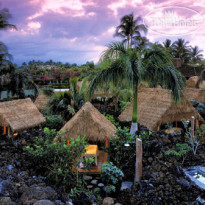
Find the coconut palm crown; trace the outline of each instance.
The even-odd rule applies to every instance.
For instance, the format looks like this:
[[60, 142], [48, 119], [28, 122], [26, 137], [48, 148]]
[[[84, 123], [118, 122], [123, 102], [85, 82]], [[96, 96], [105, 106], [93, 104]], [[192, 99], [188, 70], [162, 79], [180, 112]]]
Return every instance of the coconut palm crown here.
[[113, 42], [108, 45], [107, 51], [106, 49], [101, 58], [101, 62], [105, 65], [104, 69], [100, 70], [96, 75], [90, 82], [89, 87], [89, 95], [93, 94], [95, 89], [101, 88], [103, 84], [113, 83], [118, 89], [120, 84], [125, 86], [125, 87], [133, 89], [134, 100], [133, 109], [132, 124], [130, 132], [134, 135], [138, 128], [138, 87], [141, 81], [146, 81], [151, 86], [161, 84], [164, 88], [171, 89], [173, 97], [175, 101], [179, 100], [185, 84], [185, 80], [179, 72], [173, 66], [171, 61], [170, 56], [165, 49], [157, 45], [154, 45], [147, 49], [142, 52], [137, 48], [129, 48], [124, 44], [120, 42]]
[[118, 26], [117, 27], [114, 36], [116, 36], [120, 37], [124, 39], [123, 41], [124, 43], [127, 42], [128, 47], [132, 47], [134, 38], [138, 37], [139, 39], [141, 36], [141, 32], [145, 33], [145, 34], [147, 33], [147, 29], [144, 25], [139, 23], [143, 20], [142, 19], [140, 16], [135, 19], [133, 13], [131, 13], [131, 14], [123, 16], [120, 21], [122, 23]]

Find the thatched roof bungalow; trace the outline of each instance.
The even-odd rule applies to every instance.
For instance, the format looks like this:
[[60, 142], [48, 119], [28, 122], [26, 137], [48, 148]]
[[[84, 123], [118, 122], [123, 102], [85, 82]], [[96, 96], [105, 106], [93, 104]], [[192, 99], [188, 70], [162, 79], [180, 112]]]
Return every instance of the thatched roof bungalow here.
[[[192, 76], [194, 77], [190, 77], [187, 81], [186, 84], [188, 85], [185, 87], [190, 88], [196, 88], [196, 84], [199, 78], [198, 76]], [[205, 84], [203, 81], [199, 84], [199, 88], [205, 88]]]
[[40, 93], [36, 99], [34, 103], [39, 110], [39, 111], [43, 111], [45, 108], [49, 100], [49, 97], [41, 93]]
[[19, 131], [37, 126], [44, 122], [45, 122], [45, 118], [43, 116], [39, 111], [35, 105], [31, 100], [30, 98], [25, 98], [27, 99], [22, 99], [4, 102], [0, 102], [0, 124], [1, 126], [5, 126], [12, 130], [14, 132]]
[[[171, 91], [169, 90], [157, 88], [144, 88], [139, 90], [139, 122], [140, 124], [145, 126], [150, 129], [157, 131], [160, 129], [160, 125], [165, 124], [169, 122], [171, 123], [176, 121], [180, 121], [185, 118], [186, 119], [190, 119], [192, 115], [193, 117], [194, 115], [197, 120], [203, 120], [201, 117], [191, 104], [186, 98], [182, 98], [180, 103], [176, 105], [175, 104], [172, 99], [171, 95]], [[127, 108], [123, 111], [119, 117], [120, 122], [121, 121], [127, 121], [127, 122], [132, 120], [133, 104], [134, 103], [130, 103]]]
[[185, 88], [184, 90], [184, 94], [187, 99], [187, 100], [191, 101], [189, 100], [193, 100], [203, 103], [205, 102], [205, 91], [204, 89], [194, 88]]
[[115, 133], [116, 127], [97, 110], [90, 102], [86, 102], [80, 110], [67, 122], [61, 130], [65, 130], [66, 131], [64, 137], [65, 140], [68, 140], [72, 138], [76, 138], [79, 136], [87, 136], [89, 141], [106, 141], [106, 139], [113, 138], [115, 137]]

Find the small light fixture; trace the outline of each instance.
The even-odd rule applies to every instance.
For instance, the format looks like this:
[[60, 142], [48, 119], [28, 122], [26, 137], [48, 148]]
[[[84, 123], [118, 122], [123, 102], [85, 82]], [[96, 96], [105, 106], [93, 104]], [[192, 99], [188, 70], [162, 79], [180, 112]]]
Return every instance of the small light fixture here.
[[124, 144], [125, 147], [129, 147], [130, 145], [128, 142]]

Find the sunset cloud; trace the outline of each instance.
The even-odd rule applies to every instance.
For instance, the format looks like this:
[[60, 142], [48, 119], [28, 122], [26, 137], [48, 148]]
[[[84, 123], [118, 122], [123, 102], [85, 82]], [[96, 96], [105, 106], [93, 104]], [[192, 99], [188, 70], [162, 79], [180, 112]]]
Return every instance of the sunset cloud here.
[[[140, 15], [143, 18], [148, 13], [159, 8], [169, 6], [178, 5], [196, 10], [196, 11], [205, 16], [205, 2], [198, 0], [180, 0], [160, 0], [158, 1], [144, 0], [83, 0], [10, 0], [2, 0], [1, 3], [2, 8], [7, 7], [14, 18], [8, 20], [18, 27], [18, 31], [0, 31], [1, 40], [8, 46], [10, 52], [14, 58], [14, 62], [20, 64], [25, 61], [34, 60], [47, 60], [52, 59], [58, 61], [82, 64], [89, 60], [97, 61], [106, 45], [110, 42], [120, 40], [120, 38], [114, 38], [113, 36], [115, 29], [119, 24], [122, 16], [133, 12], [136, 17]], [[182, 36], [174, 36], [172, 37], [160, 35], [149, 30], [147, 36], [152, 42], [156, 41], [161, 42], [168, 38], [174, 41], [180, 37], [190, 41], [191, 45], [198, 45], [201, 49], [205, 50], [204, 32], [205, 26], [204, 24], [194, 33]], [[190, 14], [184, 11], [176, 13], [179, 17], [188, 18]], [[162, 14], [158, 13], [159, 17]]]

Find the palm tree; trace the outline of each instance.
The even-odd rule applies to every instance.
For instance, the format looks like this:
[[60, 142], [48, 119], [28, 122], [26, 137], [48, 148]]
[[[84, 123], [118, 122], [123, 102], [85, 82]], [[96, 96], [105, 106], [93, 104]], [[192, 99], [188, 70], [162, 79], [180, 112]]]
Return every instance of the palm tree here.
[[149, 40], [148, 38], [139, 36], [135, 36], [137, 37], [134, 37], [134, 42], [135, 46], [142, 50], [143, 50], [151, 46], [152, 44]]
[[166, 39], [164, 43], [163, 41], [163, 46], [167, 49], [173, 48], [172, 47], [172, 43], [170, 39]]
[[200, 50], [198, 46], [194, 46], [196, 47], [191, 47], [190, 52], [191, 62], [195, 64], [196, 63], [201, 62], [199, 61], [203, 60], [203, 54], [200, 54], [204, 51], [202, 50]]
[[182, 91], [185, 84], [185, 80], [180, 73], [176, 70], [172, 64], [170, 57], [167, 53], [165, 49], [160, 47], [161, 46], [154, 45], [149, 49], [142, 52], [137, 48], [127, 48], [123, 43], [119, 42], [113, 42], [108, 45], [108, 49], [104, 52], [101, 58], [101, 62], [106, 62], [106, 67], [99, 72], [90, 82], [89, 87], [89, 92], [90, 96], [94, 93], [95, 89], [96, 89], [104, 84], [108, 84], [111, 83], [117, 87], [125, 81], [127, 88], [133, 88], [134, 98], [132, 124], [130, 132], [134, 135], [138, 128], [138, 87], [141, 81], [149, 82], [151, 85], [155, 84], [159, 84], [163, 85], [166, 89], [171, 89], [173, 97], [176, 101], [180, 100], [180, 95]]
[[147, 32], [147, 28], [143, 25], [145, 24], [139, 24], [141, 20], [142, 20], [140, 16], [135, 19], [133, 13], [131, 13], [131, 14], [123, 16], [120, 21], [121, 23], [116, 29], [114, 36], [118, 36], [124, 39], [123, 41], [124, 43], [127, 42], [128, 47], [132, 47], [133, 39], [133, 38], [137, 36], [141, 37], [141, 33], [139, 32], [143, 32], [145, 33]]
[[0, 10], [0, 29], [4, 29], [4, 30], [9, 28], [17, 30], [17, 27], [14, 25], [9, 23], [8, 20], [10, 17], [11, 19], [11, 14], [10, 14], [8, 9], [7, 8], [3, 8], [5, 9]]
[[188, 46], [188, 43], [190, 42], [183, 40], [185, 39], [181, 39], [181, 38], [179, 39], [173, 43], [173, 47], [172, 45], [173, 49], [174, 57], [182, 59], [181, 60], [182, 64], [188, 62], [190, 59], [190, 54], [189, 50], [190, 46]]
[[83, 106], [84, 102], [84, 96], [86, 88], [86, 81], [82, 81], [81, 85], [78, 91], [77, 86], [78, 78], [74, 77], [76, 78], [71, 78], [70, 81], [70, 87], [72, 91], [72, 94], [73, 106], [75, 110], [76, 111], [77, 111]]
[[46, 106], [45, 114], [50, 115], [61, 115], [66, 121], [70, 119], [75, 112], [74, 108], [72, 108], [71, 103], [71, 101], [72, 97], [70, 93], [66, 92], [62, 93], [54, 93], [51, 97], [47, 105]]

